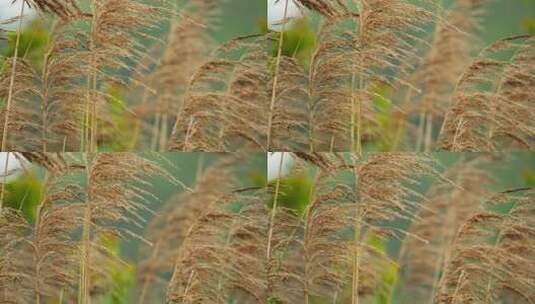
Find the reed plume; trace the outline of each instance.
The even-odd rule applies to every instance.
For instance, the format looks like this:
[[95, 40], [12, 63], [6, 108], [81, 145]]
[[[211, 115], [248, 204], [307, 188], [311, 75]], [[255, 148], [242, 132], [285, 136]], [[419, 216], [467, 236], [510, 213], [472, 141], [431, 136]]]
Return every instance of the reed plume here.
[[[336, 177], [336, 171], [326, 170], [320, 170], [315, 175], [315, 181], [310, 202], [306, 208], [301, 222], [297, 240], [296, 257], [300, 259], [295, 262], [302, 265], [294, 275], [298, 279], [301, 298], [299, 302], [308, 303], [322, 299], [326, 301], [332, 299], [333, 295], [343, 292], [343, 288], [347, 286], [349, 275], [348, 270], [351, 266], [351, 245], [343, 231], [351, 226], [353, 205], [351, 204], [352, 190], [348, 185], [341, 184]], [[337, 170], [335, 160], [330, 159], [328, 169]], [[371, 268], [363, 265], [362, 272], [372, 273]]]
[[69, 19], [76, 18], [82, 16], [87, 16], [87, 13], [84, 13], [79, 7], [76, 0], [58, 0], [60, 1], [52, 0], [20, 0], [26, 3], [31, 7], [36, 8], [42, 12], [55, 14], [63, 19]]
[[[18, 58], [17, 62], [12, 61], [8, 62], [4, 71], [0, 76], [0, 98], [11, 101], [6, 106], [1, 109], [2, 137], [4, 151], [40, 151], [42, 146], [41, 138], [35, 134], [41, 134], [40, 121], [40, 114], [32, 99], [33, 95], [34, 81], [36, 77], [35, 71], [26, 59]], [[10, 82], [15, 76], [17, 81]]]
[[[87, 80], [84, 126], [84, 131], [82, 135], [82, 142], [85, 151], [96, 152], [98, 137], [98, 118], [105, 115], [101, 109], [105, 109], [105, 97], [102, 93], [104, 83], [120, 84], [126, 86], [128, 82], [140, 78], [145, 67], [138, 64], [144, 53], [147, 45], [155, 40], [150, 31], [156, 28], [158, 23], [164, 16], [163, 11], [155, 7], [133, 0], [108, 1], [104, 0], [92, 0], [91, 4], [92, 18], [90, 23], [91, 29], [85, 38], [85, 43], [89, 56], [85, 73]], [[128, 76], [120, 76], [119, 71], [125, 71]], [[139, 43], [142, 39], [145, 43]]]
[[504, 150], [533, 149], [534, 124], [534, 113], [531, 105], [534, 99], [534, 51], [533, 44], [535, 40], [530, 36], [518, 36], [501, 40], [484, 49], [469, 67], [465, 70], [456, 87], [452, 105], [447, 114], [442, 128], [440, 145], [442, 149], [452, 151], [491, 151]]
[[[130, 153], [102, 153], [98, 154], [87, 154], [85, 159], [87, 170], [87, 194], [83, 209], [83, 234], [81, 244], [81, 256], [80, 292], [79, 297], [83, 303], [90, 303], [91, 299], [90, 295], [92, 270], [93, 263], [91, 253], [95, 250], [105, 255], [107, 251], [95, 242], [95, 235], [101, 235], [114, 236], [120, 238], [134, 238], [146, 241], [140, 236], [132, 231], [133, 228], [117, 227], [116, 223], [124, 223], [131, 227], [143, 227], [144, 221], [139, 212], [149, 211], [147, 204], [155, 198], [145, 187], [152, 185], [144, 178], [152, 176], [162, 176], [173, 181], [175, 180], [156, 163]], [[110, 254], [106, 254], [110, 259], [114, 256]]]
[[203, 213], [210, 209], [211, 205], [220, 197], [228, 193], [238, 184], [234, 176], [234, 169], [236, 165], [236, 157], [225, 157], [207, 169], [196, 181], [191, 190], [172, 197], [149, 224], [145, 238], [154, 245], [141, 251], [143, 259], [140, 265], [138, 280], [140, 288], [139, 303], [147, 301], [153, 301], [162, 287], [167, 286], [168, 282], [168, 276], [173, 268], [176, 259], [181, 249], [182, 244], [192, 226]]
[[[43, 65], [40, 70], [34, 67], [26, 60], [22, 58], [18, 60], [16, 75], [17, 79], [13, 87], [12, 97], [14, 104], [10, 107], [11, 115], [7, 131], [10, 137], [6, 139], [9, 149], [20, 151], [74, 151], [79, 149], [79, 133], [81, 129], [79, 120], [82, 116], [84, 91], [80, 84], [84, 63], [84, 55], [80, 51], [78, 42], [72, 40], [68, 22], [55, 25], [52, 39], [44, 56]], [[11, 76], [7, 73], [0, 76], [0, 82], [6, 84]], [[1, 89], [0, 96], [6, 96], [7, 92]]]
[[[445, 114], [449, 107], [453, 91], [460, 76], [471, 60], [471, 53], [477, 44], [477, 33], [481, 31], [481, 19], [485, 12], [486, 1], [476, 0], [459, 0], [455, 6], [442, 17], [440, 11], [431, 45], [422, 66], [418, 68], [413, 76], [415, 86], [420, 89], [421, 93], [415, 92], [410, 88], [407, 94], [410, 99], [416, 99], [416, 103], [410, 103], [408, 106], [420, 112], [415, 151], [431, 151], [435, 134], [433, 134], [433, 122], [443, 121]], [[410, 113], [413, 109], [407, 109]]]
[[[243, 293], [242, 297], [251, 298], [255, 302], [266, 301], [265, 288], [266, 272], [261, 260], [257, 260], [258, 256], [264, 256], [262, 237], [266, 232], [267, 225], [262, 229], [260, 225], [265, 224], [265, 206], [261, 200], [252, 196], [232, 195], [222, 199], [201, 215], [189, 231], [175, 265], [175, 270], [168, 289], [168, 301], [172, 303], [180, 303], [223, 302], [232, 292]], [[264, 276], [263, 280], [257, 280], [255, 276]]]
[[[207, 30], [217, 27], [221, 5], [214, 1], [199, 0], [194, 1], [180, 9], [180, 16], [178, 20], [174, 13], [170, 17], [170, 27], [165, 47], [155, 69], [145, 77], [150, 84], [152, 92], [144, 88], [142, 103], [136, 109], [136, 113], [140, 115], [137, 128], [153, 137], [150, 144], [150, 150], [166, 150], [170, 134], [169, 125], [176, 120], [176, 115], [181, 111], [185, 92], [191, 76], [207, 59], [214, 43]], [[147, 118], [152, 118], [154, 115], [153, 124], [146, 123]], [[178, 11], [175, 3], [173, 10]]]
[[481, 211], [471, 217], [463, 224], [455, 238], [452, 259], [445, 268], [436, 300], [439, 303], [491, 303], [499, 301], [508, 301], [514, 303], [532, 303], [535, 299], [533, 284], [533, 269], [535, 265], [533, 258], [534, 251], [533, 214], [533, 203], [534, 193], [532, 189], [519, 189], [504, 192], [493, 196], [485, 203]]
[[[65, 177], [76, 172], [74, 168], [47, 165], [48, 168], [43, 187], [43, 193], [37, 208], [34, 222], [29, 222], [20, 211], [5, 207], [1, 211], [0, 229], [3, 235], [1, 247], [2, 253], [0, 272], [0, 298], [7, 303], [41, 303], [53, 298], [57, 298], [60, 292], [75, 289], [79, 257], [78, 252], [78, 244], [73, 238], [73, 231], [80, 226], [82, 218], [82, 206], [83, 190], [81, 186], [74, 182], [67, 182]], [[51, 164], [57, 156], [34, 155], [34, 159], [38, 159], [43, 163]]]
[[360, 270], [363, 260], [363, 252], [370, 250], [377, 255], [378, 253], [364, 243], [366, 235], [372, 234], [380, 238], [402, 239], [407, 238], [421, 239], [419, 236], [409, 233], [402, 229], [389, 227], [383, 223], [395, 220], [403, 220], [410, 221], [415, 220], [415, 214], [420, 208], [423, 197], [411, 188], [416, 176], [436, 176], [433, 159], [425, 155], [387, 153], [388, 154], [371, 154], [367, 160], [360, 160], [353, 155], [352, 163], [357, 166], [352, 169], [353, 175], [354, 206], [353, 221], [354, 240], [352, 274], [352, 303], [359, 303], [359, 291], [362, 274]]
[[[23, 66], [21, 71], [23, 75], [20, 78], [17, 74], [19, 68], [17, 65], [21, 58], [19, 58], [19, 49], [20, 39], [22, 32], [22, 25], [24, 18], [24, 10], [25, 6], [36, 7], [43, 12], [49, 12], [55, 14], [64, 20], [87, 16], [78, 7], [75, 1], [71, 0], [54, 1], [46, 0], [20, 0], [20, 12], [17, 18], [18, 22], [18, 28], [16, 34], [15, 47], [10, 66], [10, 73], [0, 75], [0, 82], [4, 82], [2, 86], [6, 92], [0, 92], [0, 96], [6, 99], [6, 106], [2, 110], [2, 130], [1, 151], [9, 150], [14, 148], [8, 141], [8, 134], [16, 133], [22, 129], [27, 129], [22, 124], [31, 124], [32, 118], [28, 119], [34, 112], [35, 107], [32, 104], [18, 103], [27, 97], [21, 97], [21, 88], [28, 89], [32, 87], [32, 84], [28, 82], [29, 65], [24, 61]], [[30, 147], [34, 144], [31, 139], [27, 141]], [[31, 135], [33, 126], [29, 126], [30, 132], [26, 135]], [[7, 20], [8, 24], [14, 20]], [[28, 145], [24, 144], [23, 149]], [[19, 120], [22, 115], [23, 119]]]
[[345, 4], [340, 0], [333, 1], [317, 0], [297, 0], [297, 2], [303, 6], [308, 8], [314, 11], [316, 11], [323, 15], [327, 17], [333, 17], [341, 15], [348, 14], [350, 10], [349, 9], [346, 4]]
[[[287, 129], [296, 129], [296, 126], [304, 126], [305, 131], [301, 131], [309, 150], [327, 151], [338, 150], [361, 151], [361, 143], [365, 136], [374, 136], [378, 134], [366, 134], [373, 131], [375, 87], [379, 84], [396, 88], [409, 85], [405, 80], [415, 67], [414, 59], [418, 54], [417, 46], [423, 44], [419, 31], [433, 19], [433, 15], [425, 9], [421, 3], [415, 4], [404, 1], [358, 1], [358, 12], [347, 13], [329, 17], [324, 21], [319, 33], [317, 45], [313, 53], [310, 67], [301, 77], [296, 69], [286, 71], [282, 67], [277, 77], [281, 78], [281, 88], [276, 89], [277, 107], [282, 108], [293, 109], [292, 101], [297, 100], [303, 101], [300, 106], [301, 112], [305, 108], [309, 115], [303, 115], [299, 112], [290, 119], [284, 119], [293, 123]], [[295, 132], [291, 132], [279, 141], [292, 143], [289, 135], [295, 138]], [[293, 59], [282, 59], [281, 62], [289, 61]], [[330, 13], [319, 10], [329, 16]], [[285, 98], [284, 92], [290, 97]]]
[[419, 220], [412, 224], [409, 232], [420, 236], [429, 242], [425, 245], [421, 245], [419, 241], [414, 239], [407, 239], [401, 252], [400, 264], [403, 275], [402, 295], [403, 303], [411, 303], [415, 301], [419, 303], [433, 303], [444, 266], [449, 264], [452, 252], [451, 252], [456, 233], [466, 220], [476, 213], [481, 208], [481, 198], [488, 195], [488, 187], [494, 181], [485, 170], [481, 169], [484, 165], [488, 165], [488, 161], [476, 156], [473, 160], [462, 160], [448, 169], [443, 175], [449, 182], [440, 181], [432, 186], [425, 195], [430, 201], [428, 205], [419, 212], [417, 216]]
[[5, 93], [6, 104], [4, 109], [2, 109], [3, 114], [2, 129], [2, 138], [1, 143], [0, 150], [4, 151], [7, 150], [7, 136], [8, 130], [10, 126], [10, 119], [12, 108], [13, 99], [16, 74], [17, 70], [18, 50], [20, 42], [20, 38], [22, 30], [23, 18], [24, 15], [25, 1], [21, 1], [20, 11], [17, 19], [18, 21], [18, 26], [16, 34], [15, 44], [15, 48], [13, 56], [11, 60], [10, 70], [8, 84], [6, 87], [4, 83], [4, 85], [7, 89]]
[[[310, 201], [302, 215], [282, 205], [277, 199], [286, 189], [279, 181], [272, 187], [268, 187], [271, 199], [255, 192], [225, 196], [214, 203], [199, 217], [184, 240], [175, 265], [175, 271], [168, 290], [168, 300], [174, 303], [226, 302], [230, 299], [254, 303], [276, 302], [287, 303], [311, 303], [322, 300], [345, 299], [343, 291], [354, 289], [352, 299], [372, 297], [376, 288], [390, 289], [381, 282], [379, 267], [391, 267], [396, 263], [384, 253], [366, 242], [373, 237], [402, 237], [409, 233], [386, 227], [383, 223], [398, 219], [411, 219], [418, 208], [420, 197], [410, 190], [412, 179], [421, 174], [433, 173], [432, 162], [427, 158], [414, 155], [373, 155], [367, 160], [357, 161], [355, 166], [342, 155], [310, 153], [298, 153], [298, 158], [317, 166]], [[347, 174], [357, 172], [358, 188], [347, 181]], [[299, 161], [292, 174], [300, 176], [307, 166]], [[358, 269], [352, 283], [352, 266]], [[353, 231], [354, 237], [347, 235], [347, 231]], [[361, 212], [355, 213], [357, 205]], [[356, 264], [354, 258], [357, 252], [358, 256]]]
[[[100, 296], [110, 293], [116, 283], [112, 273], [113, 269], [125, 263], [107, 244], [117, 238], [135, 238], [147, 241], [133, 231], [144, 223], [141, 212], [150, 212], [148, 204], [156, 199], [147, 188], [152, 184], [148, 177], [162, 176], [176, 185], [181, 184], [156, 163], [134, 154], [107, 154], [89, 155], [86, 162], [81, 162], [77, 155], [49, 154], [37, 152], [21, 153], [30, 162], [46, 167], [44, 182], [36, 212], [35, 221], [26, 219], [21, 211], [7, 207], [0, 210], [0, 229], [3, 233], [0, 242], [0, 297], [10, 303], [44, 303], [60, 298], [71, 299], [78, 289], [78, 302], [89, 303]], [[79, 180], [85, 171], [88, 185]]]
[[178, 116], [173, 132], [173, 139], [170, 143], [170, 150], [189, 151], [235, 151], [239, 149], [252, 150], [265, 150], [265, 141], [267, 120], [266, 115], [268, 104], [268, 95], [265, 85], [268, 80], [266, 69], [266, 47], [264, 38], [257, 35], [236, 38], [220, 47], [213, 59], [202, 65], [192, 77], [185, 96], [183, 108]]

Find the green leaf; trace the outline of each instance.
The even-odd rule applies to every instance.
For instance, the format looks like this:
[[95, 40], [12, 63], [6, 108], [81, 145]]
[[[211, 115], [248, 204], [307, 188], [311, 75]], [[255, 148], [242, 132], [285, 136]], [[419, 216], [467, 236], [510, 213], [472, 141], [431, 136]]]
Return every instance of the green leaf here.
[[[284, 177], [280, 179], [280, 185], [278, 199], [277, 201], [279, 206], [282, 206], [294, 210], [299, 214], [303, 214], [304, 211], [310, 200], [310, 195], [312, 187], [312, 181], [308, 176], [304, 175], [294, 176]], [[275, 188], [277, 180], [270, 182], [269, 186]], [[271, 207], [273, 203], [273, 198], [270, 203]]]
[[[44, 55], [50, 39], [50, 36], [44, 25], [44, 21], [39, 18], [31, 21], [27, 28], [21, 32], [18, 50], [19, 57], [24, 57], [28, 59], [34, 67], [40, 70], [42, 67]], [[8, 43], [7, 48], [5, 48], [2, 55], [7, 57], [11, 57], [14, 55], [17, 35], [16, 31], [8, 33]]]
[[18, 210], [22, 210], [26, 218], [32, 223], [35, 219], [36, 207], [41, 200], [42, 190], [43, 184], [33, 172], [25, 173], [19, 178], [6, 184], [5, 188], [6, 192], [4, 198], [7, 206]]
[[[283, 38], [282, 55], [296, 58], [299, 62], [305, 66], [309, 65], [311, 56], [316, 43], [316, 35], [310, 27], [308, 19], [304, 18], [300, 18], [293, 23], [292, 27], [284, 31]], [[273, 43], [271, 52], [273, 57], [277, 56], [279, 41], [278, 36]]]

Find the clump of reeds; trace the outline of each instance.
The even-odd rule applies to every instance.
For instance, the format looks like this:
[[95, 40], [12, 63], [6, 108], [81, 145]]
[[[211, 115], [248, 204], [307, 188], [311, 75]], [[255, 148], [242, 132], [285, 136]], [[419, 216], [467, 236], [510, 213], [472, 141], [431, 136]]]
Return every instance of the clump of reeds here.
[[[240, 173], [247, 165], [243, 154], [225, 156], [204, 170], [199, 169], [196, 181], [181, 194], [171, 199], [152, 219], [144, 236], [134, 232], [135, 227], [144, 227], [144, 214], [155, 199], [149, 189], [153, 176], [163, 176], [175, 185], [181, 184], [155, 162], [131, 153], [69, 155], [26, 153], [17, 156], [45, 167], [44, 183], [34, 220], [26, 218], [19, 210], [4, 205], [0, 211], [0, 298], [7, 303], [43, 303], [60, 299], [84, 303], [97, 302], [114, 288], [113, 270], [126, 262], [106, 245], [116, 239], [132, 239], [143, 243], [137, 276], [139, 285], [134, 299], [140, 303], [160, 301], [166, 296], [170, 303], [227, 302], [266, 303], [369, 303], [378, 299], [440, 303], [480, 302], [529, 303], [533, 300], [533, 247], [532, 216], [533, 188], [523, 188], [494, 192], [489, 187], [501, 189], [500, 180], [495, 180], [489, 166], [496, 161], [505, 162], [490, 155], [466, 155], [442, 173], [432, 155], [406, 154], [362, 154], [295, 153], [296, 164], [289, 175], [275, 180], [266, 186], [245, 187]], [[306, 191], [306, 201], [300, 208], [291, 194]], [[426, 192], [422, 186], [429, 182], [431, 186]]]
[[[75, 156], [64, 158], [60, 155], [37, 153], [23, 153], [24, 157], [33, 163], [40, 164], [46, 168], [43, 186], [35, 214], [35, 220], [31, 221], [24, 217], [21, 211], [8, 207], [3, 207], [0, 211], [0, 228], [2, 235], [0, 246], [0, 297], [3, 303], [43, 303], [56, 299], [70, 299], [74, 293], [80, 303], [89, 303], [103, 292], [101, 288], [111, 289], [115, 283], [110, 277], [112, 269], [102, 266], [106, 263], [125, 263], [100, 241], [104, 238], [126, 238], [143, 239], [129, 228], [117, 224], [122, 223], [141, 227], [143, 221], [139, 213], [149, 210], [147, 204], [155, 199], [147, 187], [151, 184], [147, 177], [159, 175], [176, 182], [171, 176], [156, 163], [134, 154], [106, 154]], [[86, 183], [80, 182], [79, 176], [86, 177]], [[99, 287], [106, 279], [107, 285]]]
[[[74, 1], [28, 1], [30, 5], [56, 21], [41, 67], [19, 53], [24, 7], [19, 17], [5, 22], [20, 22], [14, 36], [14, 53], [2, 63], [0, 98], [6, 101], [1, 114], [2, 150], [55, 151], [97, 151], [99, 146], [120, 150], [139, 148], [153, 150], [198, 151], [279, 150], [310, 152], [351, 151], [359, 153], [365, 147], [376, 150], [452, 150], [459, 151], [532, 150], [533, 141], [533, 39], [530, 35], [506, 38], [486, 48], [474, 59], [473, 54], [479, 47], [480, 25], [487, 1], [458, 0], [451, 8], [427, 0], [365, 1], [296, 1], [301, 8], [319, 15], [320, 21], [310, 58], [298, 58], [285, 50], [291, 24], [284, 18], [283, 31], [234, 38], [217, 47], [209, 33], [218, 27], [221, 3], [199, 0], [180, 5], [163, 2], [151, 5], [135, 0], [107, 1], [93, 0], [86, 12]], [[163, 39], [155, 35], [164, 32]]]
[[[168, 300], [173, 303], [186, 303], [240, 301], [255, 303], [313, 303], [318, 302], [341, 303], [367, 303], [378, 297], [391, 300], [399, 294], [408, 302], [450, 303], [476, 301], [485, 302], [502, 300], [508, 303], [529, 303], [534, 295], [529, 289], [533, 260], [528, 257], [534, 238], [529, 229], [531, 190], [512, 190], [499, 194], [488, 203], [481, 204], [490, 193], [486, 186], [493, 182], [492, 177], [482, 167], [493, 160], [482, 157], [461, 160], [442, 175], [438, 175], [431, 158], [410, 154], [381, 154], [352, 159], [347, 155], [299, 153], [298, 157], [306, 161], [308, 165], [299, 161], [291, 176], [302, 176], [313, 165], [309, 202], [301, 213], [282, 204], [281, 198], [287, 190], [278, 179], [268, 189], [268, 196], [263, 192], [236, 193], [214, 198], [208, 208], [193, 222], [177, 253], [175, 270], [168, 289]], [[399, 261], [402, 268], [398, 273], [396, 258], [384, 251], [379, 242], [396, 239], [403, 242]], [[425, 196], [412, 188], [422, 174], [436, 177], [434, 184]], [[392, 221], [411, 221], [408, 231], [386, 224]]]

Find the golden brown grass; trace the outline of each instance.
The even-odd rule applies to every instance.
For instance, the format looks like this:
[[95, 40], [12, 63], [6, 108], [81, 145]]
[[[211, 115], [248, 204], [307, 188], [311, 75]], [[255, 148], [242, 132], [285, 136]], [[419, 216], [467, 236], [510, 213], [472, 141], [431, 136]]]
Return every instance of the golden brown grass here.
[[218, 26], [222, 3], [198, 0], [179, 5], [162, 2], [150, 5], [136, 0], [90, 1], [90, 10], [85, 11], [74, 1], [29, 1], [30, 5], [55, 19], [55, 26], [41, 66], [36, 66], [15, 48], [15, 54], [2, 63], [0, 98], [6, 102], [1, 117], [3, 150], [34, 151], [97, 151], [99, 146], [116, 150], [201, 151], [280, 150], [309, 152], [350, 151], [359, 153], [366, 149], [395, 151], [404, 150], [417, 151], [448, 150], [462, 151], [533, 150], [533, 134], [533, 38], [525, 35], [503, 39], [484, 49], [474, 58], [473, 53], [479, 49], [480, 24], [488, 1], [459, 0], [451, 7], [445, 8], [429, 0], [297, 1], [303, 10], [319, 14], [320, 23], [311, 57], [303, 61], [287, 53], [284, 32], [274, 32], [235, 38], [217, 46], [208, 33]]
[[[508, 164], [508, 159], [489, 155], [465, 155], [443, 173], [432, 155], [403, 153], [399, 154], [295, 153], [296, 164], [288, 180], [309, 176], [310, 182], [308, 203], [298, 210], [288, 204], [288, 194], [293, 190], [286, 179], [280, 179], [264, 187], [244, 187], [241, 173], [250, 158], [243, 154], [225, 155], [206, 169], [201, 169], [195, 182], [161, 208], [147, 225], [141, 213], [151, 213], [155, 197], [151, 190], [152, 176], [162, 176], [178, 186], [179, 182], [153, 161], [132, 153], [88, 154], [83, 155], [24, 153], [26, 159], [45, 168], [44, 186], [34, 221], [26, 219], [21, 211], [4, 206], [0, 212], [0, 297], [4, 303], [46, 303], [62, 297], [69, 302], [96, 303], [115, 285], [111, 270], [126, 262], [104, 245], [107, 240], [118, 238], [136, 240], [142, 244], [137, 279], [136, 302], [145, 303], [167, 300], [172, 303], [224, 303], [230, 301], [244, 303], [372, 303], [378, 296], [389, 301], [428, 303], [530, 303], [533, 299], [533, 247], [532, 216], [533, 188], [519, 188], [497, 192], [488, 189], [502, 187], [489, 168], [497, 162]], [[133, 227], [148, 228], [144, 236], [133, 233]], [[431, 186], [424, 194], [422, 185], [430, 182]], [[395, 243], [402, 245], [399, 251], [389, 246]]]

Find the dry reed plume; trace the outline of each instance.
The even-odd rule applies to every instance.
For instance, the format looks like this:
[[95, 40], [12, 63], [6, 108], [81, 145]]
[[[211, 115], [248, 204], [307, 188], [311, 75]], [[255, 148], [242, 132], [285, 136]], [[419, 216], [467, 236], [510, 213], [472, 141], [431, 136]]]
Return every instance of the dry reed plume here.
[[[493, 286], [507, 281], [515, 270], [505, 270], [498, 280], [488, 275], [463, 283], [459, 281], [457, 267], [469, 270], [474, 261], [469, 257], [461, 256], [464, 249], [475, 250], [473, 245], [457, 246], [464, 229], [483, 209], [481, 203], [489, 193], [483, 186], [493, 182], [488, 172], [478, 168], [491, 161], [479, 157], [463, 161], [452, 167], [441, 177], [437, 175], [431, 158], [408, 154], [370, 155], [368, 159], [348, 159], [346, 155], [301, 153], [297, 156], [310, 164], [298, 163], [292, 175], [301, 176], [314, 163], [313, 184], [308, 204], [301, 214], [275, 202], [269, 210], [264, 192], [253, 192], [214, 197], [210, 205], [191, 225], [188, 234], [177, 252], [175, 270], [168, 289], [168, 300], [172, 303], [224, 303], [230, 301], [242, 303], [369, 303], [380, 293], [391, 301], [399, 287], [407, 302], [429, 303], [442, 302], [444, 297], [460, 297], [454, 290], [476, 291], [494, 301], [499, 298], [508, 301], [513, 298], [520, 303], [529, 303], [533, 294], [528, 288], [531, 277], [528, 269], [519, 270], [521, 277], [498, 292]], [[403, 242], [400, 263], [399, 283], [383, 281], [385, 269], [397, 269], [396, 258], [381, 250], [374, 241], [399, 239]], [[413, 188], [422, 173], [437, 177], [434, 185], [424, 197]], [[528, 254], [530, 249], [521, 245], [534, 241], [529, 231], [521, 230], [528, 235], [513, 240], [518, 244], [515, 250]], [[502, 262], [514, 261], [526, 266], [534, 262], [530, 256], [522, 258], [517, 254]], [[386, 222], [404, 220], [412, 222], [409, 230], [391, 227]], [[284, 195], [285, 187], [276, 184], [268, 189], [269, 196]], [[489, 257], [479, 256], [481, 262], [500, 260], [500, 254], [489, 251]], [[528, 194], [518, 199], [526, 204], [532, 200]], [[479, 271], [494, 271], [495, 266], [482, 266]], [[529, 218], [527, 210], [518, 206], [521, 216]], [[467, 302], [473, 294], [468, 294], [457, 300]], [[495, 213], [496, 217], [509, 218], [510, 214]], [[468, 289], [469, 284], [480, 284], [485, 285]], [[522, 288], [519, 292], [522, 298], [515, 294], [515, 288]], [[481, 222], [487, 228], [493, 227], [491, 223]], [[449, 279], [450, 268], [454, 277]]]
[[[222, 4], [214, 1], [200, 0], [176, 4], [163, 1], [150, 5], [134, 0], [107, 1], [91, 0], [87, 12], [75, 1], [28, 1], [30, 5], [46, 16], [54, 16], [55, 26], [41, 64], [35, 64], [18, 51], [22, 34], [23, 8], [19, 17], [1, 23], [18, 22], [19, 29], [11, 34], [14, 53], [2, 63], [0, 98], [5, 101], [2, 116], [2, 150], [35, 151], [97, 151], [100, 147], [121, 150], [139, 149], [185, 151], [281, 150], [311, 152], [379, 150], [470, 151], [533, 150], [533, 37], [526, 35], [506, 38], [486, 48], [474, 59], [473, 52], [478, 50], [482, 19], [488, 2], [480, 0], [458, 0], [452, 7], [443, 7], [434, 1], [378, 0], [296, 1], [302, 10], [316, 12], [321, 18], [311, 56], [304, 62], [286, 51], [287, 34], [273, 32], [234, 38], [217, 46], [209, 32], [219, 27]], [[292, 25], [284, 21], [283, 28], [290, 29]]]
[[[534, 300], [533, 287], [533, 189], [524, 187], [495, 193], [489, 187], [500, 189], [502, 181], [495, 179], [490, 167], [498, 161], [507, 163], [508, 159], [487, 155], [463, 155], [443, 173], [432, 155], [406, 154], [369, 154], [295, 153], [295, 167], [287, 177], [273, 181], [266, 186], [243, 188], [241, 171], [248, 166], [243, 154], [224, 156], [204, 170], [200, 167], [196, 181], [181, 194], [170, 199], [151, 220], [144, 236], [137, 235], [135, 227], [145, 227], [145, 213], [151, 211], [155, 197], [150, 191], [152, 176], [162, 176], [176, 185], [181, 184], [153, 161], [128, 153], [69, 155], [34, 153], [24, 153], [25, 158], [46, 168], [41, 198], [36, 208], [35, 220], [30, 220], [19, 210], [4, 205], [0, 213], [0, 296], [4, 303], [43, 303], [60, 299], [70, 302], [99, 303], [102, 296], [112, 292], [115, 281], [112, 270], [126, 263], [104, 244], [116, 239], [132, 239], [142, 243], [135, 298], [138, 303], [159, 302], [166, 296], [169, 303], [370, 303], [380, 298], [390, 304], [395, 298], [407, 303], [530, 303]], [[308, 192], [306, 203], [299, 209], [289, 200], [296, 186], [291, 181], [308, 177], [311, 186], [299, 190]], [[387, 244], [401, 244], [398, 253]], [[424, 193], [422, 185], [430, 182], [432, 186]]]
[[[66, 160], [62, 155], [37, 153], [27, 153], [23, 154], [29, 161], [47, 168], [40, 200], [32, 223], [20, 211], [6, 206], [1, 209], [0, 229], [2, 233], [0, 268], [0, 297], [3, 303], [44, 303], [53, 299], [77, 299], [81, 303], [91, 303], [91, 298], [96, 298], [114, 285], [109, 269], [102, 266], [106, 263], [124, 263], [100, 242], [103, 238], [141, 238], [123, 225], [120, 229], [117, 224], [122, 222], [141, 227], [143, 221], [139, 213], [148, 209], [147, 203], [154, 200], [154, 196], [147, 190], [150, 185], [147, 176], [162, 175], [167, 178], [176, 181], [155, 163], [133, 154], [116, 153], [112, 154], [84, 155], [87, 160], [82, 161], [79, 156], [69, 155]], [[75, 176], [85, 175], [87, 184], [81, 183]], [[101, 285], [106, 278], [108, 283]]]

